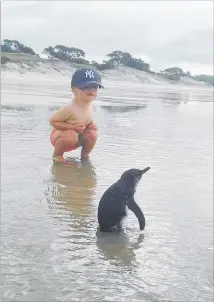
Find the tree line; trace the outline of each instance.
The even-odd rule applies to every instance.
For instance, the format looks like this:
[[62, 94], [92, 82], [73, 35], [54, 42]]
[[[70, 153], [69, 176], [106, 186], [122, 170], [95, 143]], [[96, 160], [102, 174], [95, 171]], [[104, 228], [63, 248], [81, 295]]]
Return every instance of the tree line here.
[[[95, 61], [91, 61], [86, 60], [85, 56], [85, 52], [81, 49], [73, 47], [69, 47], [64, 45], [58, 45], [54, 46], [50, 46], [44, 49], [42, 53], [51, 59], [55, 58], [68, 63], [74, 63], [79, 64], [90, 65], [100, 70], [107, 70], [115, 68], [120, 65], [123, 65], [135, 69], [164, 76], [165, 77], [172, 80], [178, 80], [182, 77], [190, 77], [195, 79], [199, 81], [204, 81], [213, 86], [213, 76], [205, 75], [201, 75], [193, 77], [190, 72], [184, 72], [181, 68], [177, 67], [173, 67], [162, 70], [158, 73], [151, 71], [150, 65], [141, 59], [133, 57], [130, 53], [117, 50], [107, 54], [108, 60], [104, 60], [101, 64]], [[41, 57], [35, 53], [33, 49], [20, 43], [19, 41], [15, 40], [4, 39], [1, 45], [1, 52], [10, 53], [20, 53], [28, 55], [35, 55]]]

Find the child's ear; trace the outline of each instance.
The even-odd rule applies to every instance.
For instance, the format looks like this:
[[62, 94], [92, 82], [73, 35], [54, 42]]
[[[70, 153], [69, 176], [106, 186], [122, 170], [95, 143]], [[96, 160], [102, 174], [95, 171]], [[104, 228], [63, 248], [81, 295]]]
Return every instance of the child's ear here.
[[74, 95], [78, 94], [77, 93], [77, 91], [75, 87], [72, 87], [71, 89]]

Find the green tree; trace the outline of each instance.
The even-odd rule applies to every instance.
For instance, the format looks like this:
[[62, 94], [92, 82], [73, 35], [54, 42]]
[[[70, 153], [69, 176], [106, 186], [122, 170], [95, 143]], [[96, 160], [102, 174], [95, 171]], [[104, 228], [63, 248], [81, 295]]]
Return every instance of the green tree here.
[[99, 70], [107, 70], [112, 69], [112, 65], [111, 63], [107, 61], [103, 61], [103, 63], [99, 64], [98, 62], [94, 61], [92, 61], [91, 64], [93, 66]]
[[45, 54], [50, 58], [56, 58], [63, 61], [76, 63], [81, 64], [89, 64], [89, 61], [88, 61], [84, 59], [85, 55], [85, 52], [82, 50], [77, 48], [64, 46], [65, 45], [57, 45], [54, 47], [50, 46], [46, 48], [43, 50], [43, 54]]
[[161, 73], [169, 75], [180, 75], [180, 76], [184, 75], [184, 73], [182, 69], [178, 67], [170, 67], [172, 68], [168, 68], [162, 71], [161, 72]]
[[108, 62], [112, 64], [114, 66], [116, 66], [122, 63], [124, 55], [124, 53], [122, 51], [116, 50], [114, 51], [111, 53], [110, 53], [106, 55], [110, 58]]
[[56, 57], [55, 50], [53, 47], [49, 46], [49, 47], [44, 49], [42, 53], [48, 56], [48, 58], [52, 58]]
[[150, 71], [150, 65], [146, 63], [142, 60], [140, 59], [132, 58], [127, 62], [126, 66], [134, 68], [140, 70], [149, 72], [147, 71]]
[[185, 74], [183, 70], [181, 68], [177, 67], [172, 67], [161, 71], [160, 73], [164, 76], [165, 76], [169, 79], [174, 80], [180, 80], [180, 77], [185, 76]]
[[141, 59], [134, 58], [131, 54], [127, 52], [123, 52], [119, 50], [115, 50], [107, 55], [110, 59], [109, 59], [108, 63], [113, 64], [111, 65], [115, 67], [118, 66], [120, 64], [122, 64], [129, 67], [140, 70], [149, 71], [150, 71], [150, 65], [146, 63]]
[[1, 50], [2, 52], [13, 53], [21, 53], [29, 55], [36, 55], [36, 54], [33, 50], [33, 49], [20, 43], [19, 41], [15, 40], [4, 39], [3, 42], [3, 44], [1, 46]]
[[202, 75], [198, 75], [194, 76], [194, 78], [195, 80], [200, 82], [204, 82], [210, 85], [214, 86], [214, 77], [213, 75], [209, 75], [201, 74]]

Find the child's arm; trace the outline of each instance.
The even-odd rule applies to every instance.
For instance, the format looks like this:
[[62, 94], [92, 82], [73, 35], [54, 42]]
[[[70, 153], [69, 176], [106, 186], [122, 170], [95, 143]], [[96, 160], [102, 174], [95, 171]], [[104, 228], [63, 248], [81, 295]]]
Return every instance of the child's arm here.
[[71, 115], [71, 111], [70, 107], [69, 109], [65, 106], [58, 110], [50, 117], [49, 122], [50, 125], [59, 130], [73, 130], [77, 131], [81, 130], [80, 128], [82, 128], [82, 130], [83, 131], [85, 127], [84, 124], [80, 123], [70, 124], [72, 123], [67, 122]]
[[93, 121], [87, 125], [87, 128], [90, 129], [94, 130], [98, 130], [96, 123]]
[[72, 129], [72, 124], [70, 124], [66, 122], [68, 119], [70, 115], [70, 113], [66, 107], [63, 107], [59, 109], [50, 117], [49, 122], [50, 125], [59, 130], [67, 130]]

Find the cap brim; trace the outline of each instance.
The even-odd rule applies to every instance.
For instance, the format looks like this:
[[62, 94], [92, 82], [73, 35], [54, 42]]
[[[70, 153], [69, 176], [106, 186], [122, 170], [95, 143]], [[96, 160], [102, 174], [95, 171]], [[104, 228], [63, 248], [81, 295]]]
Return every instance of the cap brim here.
[[88, 85], [91, 84], [97, 84], [100, 88], [104, 88], [105, 87], [98, 82], [94, 81], [89, 81], [87, 82], [83, 82], [85, 83], [80, 85], [76, 85], [73, 87], [79, 88], [83, 88]]

